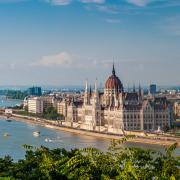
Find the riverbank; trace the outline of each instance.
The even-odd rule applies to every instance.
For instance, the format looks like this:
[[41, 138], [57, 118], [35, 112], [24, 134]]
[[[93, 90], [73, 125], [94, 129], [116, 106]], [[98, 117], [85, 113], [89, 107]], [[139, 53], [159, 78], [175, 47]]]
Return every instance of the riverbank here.
[[[74, 128], [67, 126], [63, 126], [59, 124], [58, 125], [55, 121], [51, 121], [43, 119], [36, 118], [32, 117], [24, 116], [14, 114], [11, 117], [12, 120], [19, 121], [26, 123], [38, 125], [42, 126], [46, 128], [49, 128], [60, 131], [65, 131], [70, 132], [76, 134], [84, 135], [89, 136], [93, 136], [97, 138], [110, 139], [114, 139], [116, 140], [124, 137], [125, 136], [115, 134], [105, 133], [95, 131], [95, 132], [92, 131]], [[180, 146], [180, 138], [165, 136], [159, 136], [145, 137], [141, 137], [137, 136], [131, 139], [128, 139], [128, 142], [138, 143], [145, 144], [150, 144], [164, 146], [169, 146], [175, 143], [179, 144], [178, 145], [179, 148]], [[6, 116], [1, 115], [0, 117], [4, 119]]]

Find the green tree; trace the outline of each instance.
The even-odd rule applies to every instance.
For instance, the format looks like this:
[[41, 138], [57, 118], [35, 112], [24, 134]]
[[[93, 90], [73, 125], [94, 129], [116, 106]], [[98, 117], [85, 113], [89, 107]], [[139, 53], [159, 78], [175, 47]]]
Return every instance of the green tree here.
[[64, 180], [68, 179], [77, 180], [89, 180], [93, 179], [98, 180], [108, 180], [112, 179], [123, 180], [149, 180], [153, 179], [158, 180], [180, 180], [180, 156], [174, 156], [173, 153], [176, 148], [177, 144], [173, 144], [173, 145], [165, 149], [165, 154], [154, 151], [131, 147], [129, 148], [124, 148], [120, 145], [129, 138], [134, 138], [131, 136], [116, 141], [112, 141], [112, 143], [109, 151], [104, 152], [94, 148], [77, 149], [69, 151], [62, 149], [54, 149], [52, 150], [45, 147], [35, 148], [31, 146], [27, 145], [22, 146], [26, 149], [25, 158], [17, 162], [13, 162], [9, 156], [0, 159], [0, 177], [9, 179], [44, 180], [55, 180], [60, 179]]
[[44, 118], [49, 119], [56, 120], [58, 117], [59, 116], [56, 109], [53, 107], [48, 107], [44, 109], [44, 113], [43, 114]]

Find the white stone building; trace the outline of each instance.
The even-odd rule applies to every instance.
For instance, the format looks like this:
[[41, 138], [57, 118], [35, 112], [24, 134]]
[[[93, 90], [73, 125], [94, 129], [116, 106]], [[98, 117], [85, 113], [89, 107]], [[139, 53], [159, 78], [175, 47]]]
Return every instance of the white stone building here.
[[28, 104], [28, 112], [31, 113], [38, 114], [42, 114], [43, 112], [43, 100], [39, 97], [32, 97], [30, 98], [29, 98], [27, 102]]
[[97, 130], [102, 128], [106, 132], [114, 132], [121, 133], [126, 130], [127, 131], [153, 131], [159, 128], [164, 129], [170, 126], [170, 108], [166, 98], [155, 98], [151, 100], [144, 99], [143, 92], [140, 87], [137, 93], [134, 88], [133, 92], [124, 92], [123, 85], [120, 80], [116, 75], [114, 65], [113, 66], [112, 74], [106, 81], [103, 93], [98, 92], [97, 83], [96, 80], [94, 91], [93, 93], [87, 82], [86, 83], [84, 97], [84, 101], [74, 101], [73, 98], [69, 100], [63, 106], [66, 110], [63, 112], [65, 117], [65, 121], [73, 123], [79, 123], [81, 128], [92, 130]]

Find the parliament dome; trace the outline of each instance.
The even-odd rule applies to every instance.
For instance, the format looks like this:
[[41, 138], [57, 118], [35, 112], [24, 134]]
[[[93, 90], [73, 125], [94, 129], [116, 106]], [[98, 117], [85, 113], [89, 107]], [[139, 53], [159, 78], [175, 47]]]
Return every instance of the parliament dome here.
[[110, 90], [114, 90], [118, 92], [122, 92], [123, 90], [123, 85], [120, 80], [116, 75], [114, 65], [113, 66], [112, 75], [108, 78], [105, 84], [105, 89]]

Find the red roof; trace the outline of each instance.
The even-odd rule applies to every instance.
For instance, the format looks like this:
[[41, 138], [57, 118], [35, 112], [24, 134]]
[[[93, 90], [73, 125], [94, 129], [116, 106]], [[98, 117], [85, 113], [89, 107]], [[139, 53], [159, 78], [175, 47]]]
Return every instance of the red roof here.
[[114, 90], [114, 89], [119, 92], [122, 92], [123, 90], [123, 86], [120, 80], [116, 75], [115, 73], [114, 64], [113, 66], [112, 75], [109, 77], [105, 84], [105, 88], [108, 89]]

